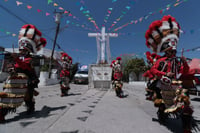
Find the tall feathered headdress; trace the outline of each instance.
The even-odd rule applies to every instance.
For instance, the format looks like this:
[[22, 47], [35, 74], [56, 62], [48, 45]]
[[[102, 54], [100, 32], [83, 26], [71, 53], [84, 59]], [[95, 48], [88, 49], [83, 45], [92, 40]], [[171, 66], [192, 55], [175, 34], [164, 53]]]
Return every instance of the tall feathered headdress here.
[[68, 61], [69, 59], [69, 58], [68, 54], [63, 52], [62, 54], [61, 52], [61, 61]]
[[45, 47], [47, 42], [45, 38], [42, 38], [42, 34], [34, 25], [30, 24], [25, 24], [27, 25], [23, 25], [20, 30], [19, 33], [18, 39], [19, 39], [18, 41], [19, 49], [25, 49], [29, 51], [31, 53], [35, 53], [41, 49], [41, 48]]
[[165, 16], [160, 20], [157, 20], [151, 23], [148, 30], [146, 32], [145, 36], [146, 40], [146, 44], [148, 48], [149, 48], [154, 52], [158, 53], [160, 52], [164, 52], [167, 50], [172, 49], [176, 49], [179, 38], [180, 32], [180, 27], [178, 23], [175, 18], [169, 15]]

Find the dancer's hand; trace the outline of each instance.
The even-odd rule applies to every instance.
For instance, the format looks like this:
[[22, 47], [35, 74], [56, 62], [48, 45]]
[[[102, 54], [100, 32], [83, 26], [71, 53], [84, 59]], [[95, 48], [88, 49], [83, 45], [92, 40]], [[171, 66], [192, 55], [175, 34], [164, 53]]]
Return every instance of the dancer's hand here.
[[175, 74], [176, 73], [168, 72], [166, 74], [167, 77], [173, 77]]

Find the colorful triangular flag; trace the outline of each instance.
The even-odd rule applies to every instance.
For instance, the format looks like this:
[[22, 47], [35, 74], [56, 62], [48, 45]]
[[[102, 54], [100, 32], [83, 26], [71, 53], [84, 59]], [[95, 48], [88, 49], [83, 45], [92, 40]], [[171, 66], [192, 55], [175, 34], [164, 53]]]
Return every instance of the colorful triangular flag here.
[[16, 2], [17, 6], [22, 5], [24, 3], [17, 1]]
[[53, 2], [52, 0], [48, 0], [48, 4], [49, 4]]
[[66, 9], [64, 12], [65, 14], [69, 13]]
[[71, 22], [68, 20], [65, 22], [68, 24]]
[[37, 9], [37, 12], [41, 12], [43, 10]]
[[84, 8], [82, 5], [80, 8], [80, 10], [81, 12]]
[[29, 5], [28, 6], [27, 4], [27, 8], [30, 9], [33, 7]]
[[46, 16], [49, 16], [51, 14], [47, 12], [46, 11]]
[[130, 6], [126, 6], [126, 7], [129, 11], [131, 7]]
[[59, 7], [60, 10], [65, 10], [61, 7]]
[[55, 6], [58, 6], [58, 4], [56, 3], [52, 4]]
[[118, 0], [112, 0], [112, 3], [116, 2]]

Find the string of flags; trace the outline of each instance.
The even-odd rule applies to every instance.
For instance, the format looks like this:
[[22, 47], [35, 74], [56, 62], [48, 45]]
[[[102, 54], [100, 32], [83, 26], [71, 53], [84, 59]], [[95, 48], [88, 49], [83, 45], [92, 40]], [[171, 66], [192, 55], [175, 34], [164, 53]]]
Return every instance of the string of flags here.
[[[68, 16], [77, 21], [78, 22], [73, 22], [69, 20], [66, 21], [66, 24], [71, 24], [77, 27], [80, 27], [85, 29], [86, 30], [95, 31], [91, 28], [89, 28], [85, 25], [87, 24], [82, 24], [78, 23], [80, 22], [79, 18], [73, 15], [70, 11], [65, 9], [58, 4], [54, 2], [52, 1], [54, 0], [48, 0], [48, 2], [46, 2], [50, 5], [52, 5], [57, 8], [59, 9], [57, 10], [63, 11], [63, 14]], [[28, 10], [36, 10], [38, 14], [39, 13], [45, 15], [47, 17], [51, 16], [54, 17], [55, 17], [53, 13], [48, 12], [41, 9], [35, 8], [37, 9], [33, 8], [33, 6], [32, 5], [25, 2], [18, 1], [14, 1], [16, 2], [16, 6], [21, 7], [21, 6], [25, 6], [27, 9]], [[6, 2], [9, 0], [3, 0]]]
[[99, 31], [100, 31], [100, 29], [97, 24], [96, 22], [90, 13], [90, 11], [85, 5], [85, 1], [84, 0], [80, 0], [80, 2], [77, 2], [76, 5], [79, 6], [80, 6], [80, 12], [84, 14], [84, 16], [86, 16], [89, 22], [93, 23], [93, 24], [96, 29], [94, 30]]
[[[92, 16], [90, 14], [90, 10], [85, 6], [85, 2], [84, 0], [80, 0], [80, 2], [77, 2], [76, 5], [80, 6], [80, 11], [87, 17], [89, 22], [93, 23], [96, 29], [94, 30], [91, 28], [89, 28], [85, 25], [87, 24], [83, 24], [72, 22], [69, 20], [66, 21], [66, 24], [71, 24], [77, 27], [80, 27], [85, 29], [86, 30], [95, 31], [99, 31], [99, 28], [96, 22]], [[131, 24], [136, 24], [139, 22], [141, 22], [147, 19], [151, 16], [157, 13], [158, 12], [162, 14], [163, 13], [166, 11], [167, 11], [173, 6], [175, 7], [179, 5], [184, 2], [188, 1], [189, 0], [185, 0], [179, 1], [181, 0], [175, 0], [177, 1], [173, 4], [170, 4], [166, 5], [166, 7], [162, 9], [163, 8], [159, 8], [157, 11], [153, 12], [150, 12], [146, 15], [143, 16], [136, 20], [132, 20], [129, 22], [119, 27], [114, 29], [113, 32], [115, 32]], [[67, 15], [71, 17], [75, 20], [79, 22], [80, 22], [79, 18], [75, 16], [70, 12], [67, 10], [66, 10], [57, 3], [52, 0], [47, 0], [47, 4], [49, 5], [53, 5], [53, 6], [58, 8], [59, 10], [63, 11], [65, 15]], [[131, 0], [133, 1], [129, 1], [129, 5], [128, 5], [124, 8], [128, 11], [121, 11], [122, 15], [119, 17], [114, 21], [113, 22], [110, 27], [109, 30], [115, 26], [131, 8], [130, 4], [134, 5], [135, 4], [135, 0]], [[20, 7], [20, 6], [24, 5], [29, 10], [33, 9], [33, 8], [30, 4], [26, 4], [26, 3], [20, 1], [16, 1], [16, 5]], [[46, 17], [47, 16], [51, 16], [52, 14], [48, 12], [46, 12], [40, 9], [36, 9], [38, 13], [44, 13]], [[112, 8], [108, 8], [108, 14], [111, 14], [111, 11], [114, 9]], [[117, 2], [117, 0], [112, 0], [112, 4], [113, 3]], [[108, 16], [103, 20], [106, 20], [107, 22]], [[9, 0], [3, 0], [6, 2]]]
[[126, 5], [124, 10], [121, 11], [121, 15], [116, 19], [115, 18], [115, 22], [114, 20], [113, 22], [109, 28], [108, 31], [110, 31], [112, 27], [113, 27], [124, 17], [131, 8], [131, 4], [132, 5], [136, 4], [134, 3], [135, 1], [136, 0], [132, 1], [129, 1], [128, 5]]
[[104, 19], [104, 23], [103, 25], [104, 27], [107, 22], [112, 12], [113, 8], [108, 8], [107, 11], [106, 17]]
[[[103, 26], [105, 26], [108, 21], [108, 20], [110, 17], [114, 8], [111, 8], [111, 7], [107, 9], [107, 13], [104, 19], [104, 23]], [[108, 30], [110, 30], [117, 22], [115, 21], [120, 21], [121, 19], [124, 15], [125, 13], [126, 15], [126, 11], [121, 11], [122, 13], [123, 14], [119, 16], [121, 17], [119, 17], [114, 21], [113, 22]], [[134, 5], [136, 1], [137, 0], [130, 0], [129, 3], [129, 4]], [[130, 5], [127, 5], [125, 8], [125, 9], [130, 10], [131, 6], [130, 8]], [[112, 0], [112, 4], [113, 3], [117, 2], [117, 0]]]
[[[140, 35], [144, 36], [145, 34], [145, 32], [126, 32], [128, 33], [121, 32], [117, 32], [119, 36], [131, 36]], [[183, 29], [182, 32], [183, 30], [182, 34], [191, 34], [192, 35], [198, 32], [200, 32], [200, 28], [196, 29], [192, 29], [188, 30], [187, 31]]]
[[163, 14], [165, 12], [169, 10], [173, 7], [175, 7], [183, 3], [189, 1], [187, 0], [181, 0], [183, 1], [178, 0], [173, 4], [167, 4], [165, 8], [160, 8], [156, 11], [152, 12], [154, 11], [147, 13], [149, 14], [139, 17], [139, 19], [136, 19], [132, 20], [129, 22], [125, 24], [123, 24], [123, 25], [118, 27], [113, 30], [113, 32], [118, 32], [116, 31], [120, 30], [125, 27], [131, 24], [136, 24], [143, 21], [147, 19], [151, 16], [155, 15], [157, 13]]
[[[146, 53], [145, 52], [143, 53], [132, 53], [126, 54], [128, 53], [122, 54], [120, 54], [121, 58], [122, 56], [127, 57], [146, 57]], [[193, 48], [184, 50], [184, 49], [179, 50], [178, 53], [190, 52], [195, 51], [200, 51], [200, 46]]]
[[86, 30], [95, 31], [91, 28], [86, 27], [89, 25], [87, 24], [80, 24], [80, 19], [74, 15], [70, 12], [64, 9], [63, 7], [59, 6], [59, 4], [54, 2], [52, 1], [54, 0], [48, 0], [48, 4], [54, 5], [52, 6], [59, 8], [57, 9], [65, 12], [63, 13], [68, 13], [68, 16], [73, 18], [75, 20], [79, 22], [71, 22], [70, 20], [66, 20], [66, 24], [69, 25], [67, 24], [71, 24], [77, 27], [80, 27]]
[[[129, 32], [125, 33], [121, 32], [118, 32], [118, 35], [121, 36], [133, 36], [140, 35], [144, 36], [145, 34], [145, 32]], [[196, 29], [191, 29], [187, 31], [185, 30], [184, 29], [182, 34], [191, 34], [192, 35], [198, 32], [200, 32], [200, 28]], [[13, 37], [16, 37], [16, 33], [14, 33], [0, 27], [0, 32], [5, 33], [3, 34], [9, 35]], [[82, 30], [81, 30], [77, 30], [77, 32], [86, 32]], [[88, 28], [84, 28], [87, 30], [91, 30], [91, 28], [86, 29]]]
[[180, 50], [180, 53], [188, 52], [195, 51], [200, 51], [200, 46], [194, 48], [183, 50], [185, 49]]
[[[16, 1], [16, 5], [19, 7], [23, 5], [24, 6], [28, 9], [30, 10], [33, 9], [33, 5], [32, 7], [31, 5], [24, 2], [18, 1]], [[36, 9], [36, 10], [38, 13], [42, 13], [46, 16], [50, 16], [53, 15], [49, 12], [47, 12], [45, 11], [40, 9]], [[65, 10], [64, 13], [65, 14], [69, 16], [72, 16], [69, 11]], [[55, 7], [58, 6], [55, 2], [54, 5]], [[48, 3], [50, 3], [51, 3], [52, 0], [50, 0], [51, 1], [49, 2], [50, 1], [48, 0]], [[59, 7], [59, 9], [62, 9], [62, 7]]]
[[[75, 16], [70, 12], [67, 10], [66, 10], [61, 6], [59, 6], [59, 4], [54, 2], [53, 0], [47, 0], [47, 4], [50, 5], [52, 5], [60, 10], [64, 12], [64, 14], [70, 16], [79, 23], [77, 23], [73, 22], [69, 20], [66, 20], [66, 24], [71, 24], [77, 27], [81, 27], [87, 30], [96, 31], [100, 30], [99, 29], [98, 24], [97, 26], [96, 22], [92, 16], [91, 18], [90, 11], [85, 5], [85, 1], [84, 0], [80, 0], [80, 2], [77, 2], [76, 5], [80, 7], [80, 11], [87, 17], [89, 22], [93, 23], [96, 29], [94, 30], [91, 28], [89, 28], [85, 25], [87, 24], [80, 24], [79, 21], [80, 22], [79, 18]], [[129, 22], [113, 30], [113, 32], [116, 32], [121, 29], [131, 24], [136, 24], [143, 21], [147, 19], [151, 16], [157, 14], [155, 13], [159, 13], [161, 14], [169, 10], [173, 7], [175, 7], [183, 3], [189, 1], [187, 0], [176, 0], [176, 2], [172, 4], [167, 4], [165, 8], [159, 8], [157, 11], [153, 12], [153, 11], [148, 13], [148, 14], [143, 16], [136, 20], [132, 20]], [[131, 8], [132, 7], [130, 6], [135, 4], [135, 0], [131, 0], [133, 1], [129, 1], [129, 5], [125, 6], [125, 10], [121, 11], [122, 15], [115, 20], [111, 25], [110, 29], [109, 30], [115, 26]], [[30, 4], [27, 4], [18, 0], [19, 1], [14, 1], [16, 2], [16, 6], [20, 7], [21, 6], [25, 6], [28, 10], [32, 10], [33, 8], [34, 7]], [[2, 32], [6, 34], [6, 35], [10, 35], [14, 37], [16, 37], [16, 34], [6, 30], [0, 27], [0, 32]], [[42, 13], [47, 17], [52, 15], [52, 14], [41, 9], [36, 8], [36, 10], [38, 13]], [[104, 19], [105, 24], [108, 20], [108, 19], [113, 10], [113, 8], [108, 8], [106, 17]], [[188, 33], [193, 34], [197, 31], [200, 31], [200, 29], [192, 29], [188, 31], [183, 31], [183, 34]], [[131, 33], [117, 33], [120, 35], [138, 35], [142, 33], [129, 32]], [[183, 51], [186, 52], [199, 50], [199, 48], [197, 49], [190, 49]], [[118, 1], [116, 0], [112, 0], [112, 3], [116, 3]], [[80, 50], [72, 50], [75, 51], [82, 51]], [[9, 0], [3, 0], [6, 2]], [[58, 44], [58, 48], [60, 49], [60, 47]], [[144, 35], [143, 32], [142, 35]], [[109, 16], [107, 16], [108, 14]]]
[[53, 2], [53, 0], [48, 0], [48, 5], [52, 4], [53, 6], [58, 8], [60, 10], [64, 12], [64, 14], [66, 14], [70, 17], [71, 17], [76, 20], [79, 21], [79, 18], [75, 16], [69, 11], [58, 5], [57, 3]]
[[[104, 19], [104, 24], [101, 26], [105, 26], [105, 25], [107, 22], [112, 12], [113, 8], [112, 9], [111, 7], [107, 9], [107, 13]], [[114, 3], [118, 0], [112, 0], [112, 3]]]
[[7, 29], [0, 28], [0, 32], [2, 32], [6, 34], [7, 35], [11, 35], [12, 37], [16, 37], [16, 34], [6, 30]]

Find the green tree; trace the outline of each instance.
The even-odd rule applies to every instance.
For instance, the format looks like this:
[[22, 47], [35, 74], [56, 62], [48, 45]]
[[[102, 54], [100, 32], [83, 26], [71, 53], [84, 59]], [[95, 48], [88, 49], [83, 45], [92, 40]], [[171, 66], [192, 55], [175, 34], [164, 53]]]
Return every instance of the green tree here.
[[139, 78], [139, 75], [140, 73], [145, 71], [146, 67], [144, 59], [135, 58], [131, 58], [133, 59], [128, 60], [127, 64], [125, 65], [123, 73], [124, 72], [125, 73], [127, 77], [125, 78], [128, 78], [130, 73], [133, 72], [136, 74], [137, 80], [138, 82]]
[[122, 69], [123, 75], [122, 79], [124, 82], [128, 82], [129, 80], [129, 74], [125, 69], [130, 59], [131, 61], [132, 57], [130, 56], [121, 56], [122, 60]]

